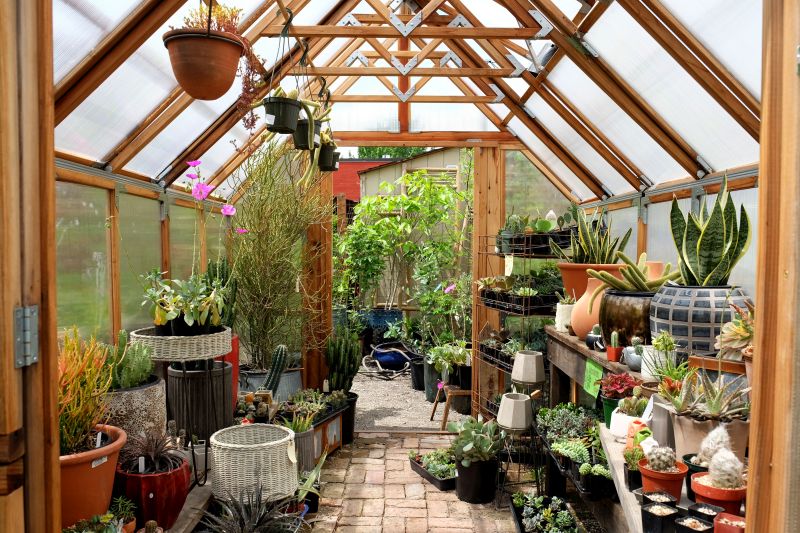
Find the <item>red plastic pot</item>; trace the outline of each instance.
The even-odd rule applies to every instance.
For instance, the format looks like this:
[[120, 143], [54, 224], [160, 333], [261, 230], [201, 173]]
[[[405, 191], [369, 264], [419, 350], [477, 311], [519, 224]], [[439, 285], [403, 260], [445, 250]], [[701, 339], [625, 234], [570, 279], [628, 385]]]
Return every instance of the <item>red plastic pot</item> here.
[[150, 520], [156, 520], [161, 527], [168, 529], [175, 524], [182, 509], [188, 495], [190, 479], [190, 471], [189, 462], [184, 459], [180, 467], [168, 472], [153, 474], [138, 474], [125, 472], [118, 466], [114, 488], [116, 493], [123, 495], [135, 503], [137, 522], [140, 526]]
[[671, 495], [680, 501], [682, 492], [682, 487], [688, 468], [683, 462], [677, 460], [675, 465], [679, 472], [662, 472], [653, 470], [648, 467], [648, 462], [645, 457], [638, 462], [642, 477], [643, 492], [653, 492], [662, 491]]
[[606, 354], [609, 362], [619, 362], [624, 348], [622, 347], [613, 347], [609, 346], [605, 349], [607, 350]]
[[698, 472], [691, 475], [691, 486], [695, 494], [696, 501], [699, 503], [706, 503], [718, 506], [724, 508], [726, 512], [733, 515], [737, 515], [740, 511], [742, 503], [745, 499], [747, 490], [746, 486], [738, 489], [728, 489], [715, 487], [704, 484], [697, 481], [701, 478], [709, 475], [708, 472]]
[[738, 515], [724, 512], [717, 515], [714, 521], [714, 533], [745, 533], [745, 527], [724, 523], [724, 520], [728, 520], [732, 522], [740, 522], [744, 523], [745, 519]]
[[223, 96], [232, 86], [236, 75], [240, 58], [245, 50], [240, 38], [232, 33], [201, 29], [175, 29], [164, 34], [163, 41], [168, 51], [173, 72], [180, 86], [193, 98], [203, 100], [215, 100]]

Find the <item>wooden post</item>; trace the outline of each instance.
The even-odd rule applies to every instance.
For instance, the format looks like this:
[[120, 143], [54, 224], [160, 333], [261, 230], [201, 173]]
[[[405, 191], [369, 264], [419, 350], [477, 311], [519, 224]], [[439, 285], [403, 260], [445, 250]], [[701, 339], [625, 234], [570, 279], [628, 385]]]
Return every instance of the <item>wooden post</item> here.
[[800, 508], [797, 504], [800, 488], [800, 463], [793, 457], [800, 429], [800, 404], [795, 394], [800, 376], [800, 337], [797, 330], [800, 308], [798, 289], [800, 266], [800, 213], [797, 208], [800, 197], [800, 77], [798, 73], [797, 52], [800, 41], [800, 10], [795, 0], [773, 0], [764, 3], [762, 111], [759, 194], [758, 249], [756, 285], [756, 326], [747, 504], [747, 532], [796, 531], [800, 522]]
[[115, 340], [117, 332], [122, 328], [121, 307], [120, 255], [119, 205], [118, 204], [119, 196], [116, 189], [112, 189], [107, 192], [108, 200], [108, 221], [109, 231], [106, 232], [107, 243], [107, 247], [109, 251], [109, 271], [108, 276], [110, 289], [111, 325], [110, 338]]
[[341, 193], [336, 196], [337, 214], [337, 229], [339, 234], [344, 234], [346, 230], [348, 222], [347, 213], [347, 201], [346, 197], [344, 193]]

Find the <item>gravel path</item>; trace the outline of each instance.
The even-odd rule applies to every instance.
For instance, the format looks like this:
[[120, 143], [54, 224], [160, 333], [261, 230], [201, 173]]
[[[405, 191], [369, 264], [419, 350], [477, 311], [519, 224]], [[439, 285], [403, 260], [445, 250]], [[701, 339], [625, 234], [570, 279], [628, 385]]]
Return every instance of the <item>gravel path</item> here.
[[[357, 374], [351, 390], [359, 395], [357, 406], [355, 427], [356, 431], [367, 431], [397, 429], [428, 429], [439, 430], [444, 410], [444, 401], [438, 407], [434, 421], [430, 421], [430, 415], [433, 404], [426, 401], [424, 391], [416, 391], [411, 388], [411, 376], [407, 374], [390, 381], [370, 377], [363, 374]], [[466, 417], [451, 409], [448, 421], [460, 421]]]

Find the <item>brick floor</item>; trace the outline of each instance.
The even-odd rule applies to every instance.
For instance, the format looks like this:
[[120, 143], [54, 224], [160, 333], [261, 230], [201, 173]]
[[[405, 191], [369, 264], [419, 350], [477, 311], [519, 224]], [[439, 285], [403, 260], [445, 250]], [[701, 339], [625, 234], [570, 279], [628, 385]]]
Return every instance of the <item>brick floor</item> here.
[[473, 505], [458, 501], [454, 491], [442, 492], [409, 469], [408, 452], [412, 450], [423, 452], [450, 445], [450, 437], [445, 435], [398, 435], [367, 433], [358, 437], [355, 443], [331, 455], [326, 463], [321, 476], [322, 489], [319, 513], [308, 518], [313, 524], [313, 531], [323, 533], [515, 533], [514, 523], [507, 509], [496, 510], [493, 505]]

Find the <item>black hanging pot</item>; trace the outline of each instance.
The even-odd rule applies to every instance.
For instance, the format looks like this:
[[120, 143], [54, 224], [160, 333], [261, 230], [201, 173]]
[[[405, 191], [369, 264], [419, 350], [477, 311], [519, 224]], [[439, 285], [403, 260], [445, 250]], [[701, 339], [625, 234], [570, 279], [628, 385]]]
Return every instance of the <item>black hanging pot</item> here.
[[290, 134], [296, 132], [301, 105], [299, 101], [295, 99], [283, 97], [272, 97], [264, 98], [263, 103], [266, 115], [266, 126], [268, 131], [283, 134]]
[[335, 145], [331, 144], [323, 144], [319, 149], [319, 155], [318, 162], [319, 170], [325, 172], [336, 171], [336, 155], [338, 154], [335, 150]]
[[[310, 149], [309, 144], [308, 133], [309, 123], [307, 119], [301, 119], [297, 121], [296, 129], [294, 130], [293, 137], [294, 144], [296, 149], [308, 150]], [[314, 131], [314, 147], [319, 147], [320, 139], [321, 125], [319, 122], [315, 122]]]

